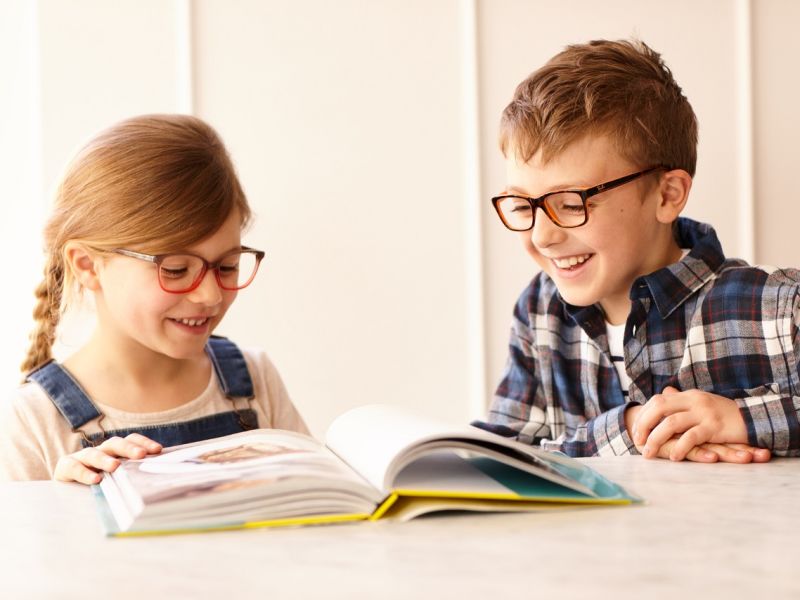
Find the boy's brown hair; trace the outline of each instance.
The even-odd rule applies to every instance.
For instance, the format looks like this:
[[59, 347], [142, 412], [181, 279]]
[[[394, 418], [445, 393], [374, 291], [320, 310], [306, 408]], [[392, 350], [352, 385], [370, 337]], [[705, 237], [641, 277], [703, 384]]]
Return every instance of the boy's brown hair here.
[[597, 40], [584, 44], [569, 46], [519, 84], [512, 100], [503, 112], [500, 131], [500, 146], [505, 156], [512, 150], [521, 161], [528, 162], [540, 149], [545, 163], [586, 134], [610, 134], [622, 156], [631, 162], [645, 167], [658, 165], [687, 171], [693, 177], [696, 165], [697, 123], [694, 111], [659, 54], [640, 41], [619, 41]]

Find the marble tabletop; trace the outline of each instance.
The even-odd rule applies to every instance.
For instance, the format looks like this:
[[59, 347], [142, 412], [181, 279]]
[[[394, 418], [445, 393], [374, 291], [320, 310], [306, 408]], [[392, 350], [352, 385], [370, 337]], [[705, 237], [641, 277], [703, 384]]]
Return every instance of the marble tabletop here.
[[800, 537], [800, 459], [776, 459], [767, 464], [745, 465], [678, 463], [632, 457], [581, 459], [646, 501], [639, 506], [589, 507], [540, 513], [444, 515], [425, 517], [406, 523], [364, 523], [120, 539], [105, 538], [89, 490], [79, 485], [44, 482], [0, 484], [0, 598], [114, 598], [327, 598], [621, 598], [800, 598], [800, 584], [795, 573], [797, 541]]

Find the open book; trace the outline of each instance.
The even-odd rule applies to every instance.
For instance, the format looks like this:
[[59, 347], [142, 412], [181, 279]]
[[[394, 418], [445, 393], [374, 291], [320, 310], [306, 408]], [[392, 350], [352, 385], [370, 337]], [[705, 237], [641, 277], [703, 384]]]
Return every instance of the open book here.
[[95, 489], [105, 526], [110, 535], [134, 535], [186, 531], [319, 523], [386, 518], [406, 520], [425, 513], [444, 510], [473, 510], [494, 511], [541, 510], [568, 505], [605, 504], [627, 504], [638, 499], [577, 460], [538, 449], [474, 427], [449, 427], [390, 406], [370, 405], [348, 411], [333, 422], [327, 432], [325, 445], [307, 436], [287, 431], [262, 429], [165, 449], [162, 454], [139, 460], [124, 460], [114, 473], [106, 475]]

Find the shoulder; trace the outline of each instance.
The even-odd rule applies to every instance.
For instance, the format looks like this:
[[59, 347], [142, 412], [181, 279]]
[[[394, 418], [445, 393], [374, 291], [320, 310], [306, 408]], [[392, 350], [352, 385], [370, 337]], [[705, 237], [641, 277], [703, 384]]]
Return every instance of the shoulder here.
[[800, 270], [789, 268], [778, 268], [767, 266], [751, 266], [741, 261], [726, 261], [717, 272], [704, 291], [702, 298], [702, 310], [714, 320], [731, 319], [746, 321], [760, 321], [788, 315], [797, 311], [800, 304]]
[[268, 427], [289, 430], [309, 435], [309, 430], [302, 417], [291, 400], [283, 380], [273, 362], [264, 350], [259, 348], [243, 348], [242, 352], [248, 365], [254, 385], [255, 399], [262, 407], [267, 417]]
[[253, 347], [246, 347], [241, 350], [247, 364], [249, 372], [253, 381], [254, 391], [256, 399], [271, 406], [289, 399], [280, 374], [266, 351], [261, 348]]
[[46, 479], [50, 477], [52, 464], [56, 457], [62, 454], [71, 433], [70, 427], [41, 387], [34, 383], [27, 383], [9, 391], [7, 395], [0, 403], [0, 479], [24, 480], [37, 479]]
[[265, 350], [255, 347], [239, 347], [244, 357], [251, 375], [251, 377], [261, 378], [266, 381], [279, 376], [277, 369]]
[[742, 261], [734, 260], [727, 260], [717, 272], [711, 283], [711, 290], [716, 294], [748, 294], [755, 297], [762, 298], [766, 296], [785, 295], [795, 295], [800, 289], [800, 270], [792, 268], [780, 268], [764, 265], [750, 266]]
[[524, 322], [529, 323], [537, 315], [563, 314], [564, 304], [552, 279], [545, 272], [540, 272], [535, 276], [518, 297], [515, 307], [515, 317]]
[[31, 426], [38, 421], [51, 421], [54, 417], [61, 416], [56, 407], [41, 387], [37, 383], [27, 382], [9, 391], [4, 401], [0, 402], [1, 407], [0, 412], [4, 428], [9, 423], [17, 423]]

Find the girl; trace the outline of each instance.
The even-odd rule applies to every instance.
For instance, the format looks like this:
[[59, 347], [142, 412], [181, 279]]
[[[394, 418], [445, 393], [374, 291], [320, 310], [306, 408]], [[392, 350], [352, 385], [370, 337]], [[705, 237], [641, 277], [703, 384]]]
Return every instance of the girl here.
[[[251, 282], [265, 253], [241, 245], [241, 234], [252, 214], [229, 157], [217, 133], [200, 119], [182, 115], [150, 115], [128, 119], [99, 134], [82, 149], [70, 165], [57, 191], [55, 208], [44, 230], [46, 262], [44, 279], [37, 289], [36, 325], [22, 370], [28, 375], [13, 399], [0, 407], [0, 479], [54, 479], [92, 484], [100, 481], [102, 471], [113, 471], [119, 464], [118, 457], [137, 458], [160, 452], [162, 447], [221, 436], [256, 427], [272, 427], [307, 433], [307, 428], [289, 398], [277, 371], [262, 351], [243, 351], [226, 339], [211, 336], [239, 292]], [[93, 296], [98, 322], [91, 339], [62, 364], [52, 361], [51, 348], [60, 318], [76, 294], [85, 291]]]

